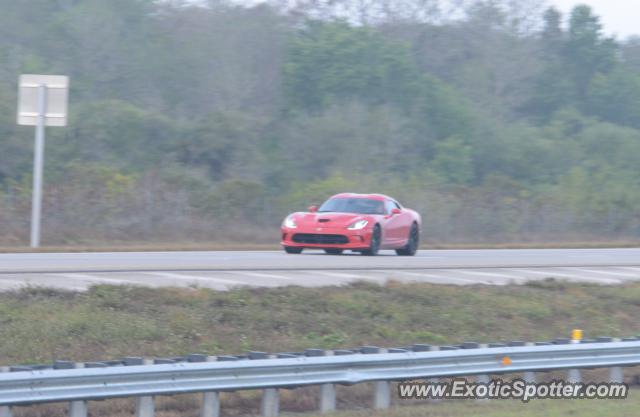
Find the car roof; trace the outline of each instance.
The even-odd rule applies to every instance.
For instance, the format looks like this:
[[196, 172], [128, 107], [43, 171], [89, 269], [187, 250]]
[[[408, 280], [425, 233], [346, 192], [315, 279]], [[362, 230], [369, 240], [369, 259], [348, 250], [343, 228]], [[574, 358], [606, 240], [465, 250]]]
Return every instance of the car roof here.
[[334, 195], [329, 199], [340, 198], [359, 198], [377, 200], [383, 201], [386, 200], [395, 200], [388, 196], [381, 194], [370, 194], [350, 193], [342, 193]]

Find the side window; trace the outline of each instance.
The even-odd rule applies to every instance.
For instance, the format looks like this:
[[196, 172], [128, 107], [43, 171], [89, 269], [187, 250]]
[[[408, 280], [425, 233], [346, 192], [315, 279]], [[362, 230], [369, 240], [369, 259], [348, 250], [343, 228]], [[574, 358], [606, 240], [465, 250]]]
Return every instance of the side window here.
[[390, 214], [392, 210], [392, 209], [396, 208], [396, 205], [393, 201], [389, 200], [385, 200], [385, 210], [387, 214]]
[[402, 209], [402, 208], [398, 202], [394, 201], [392, 201], [392, 202], [394, 206], [394, 208]]

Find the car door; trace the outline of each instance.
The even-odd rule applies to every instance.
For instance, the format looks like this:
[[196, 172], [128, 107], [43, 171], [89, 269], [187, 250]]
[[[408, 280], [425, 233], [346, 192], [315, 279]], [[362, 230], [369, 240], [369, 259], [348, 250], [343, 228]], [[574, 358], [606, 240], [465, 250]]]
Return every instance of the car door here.
[[[385, 246], [397, 247], [401, 245], [401, 244], [408, 234], [408, 232], [405, 232], [406, 226], [403, 224], [407, 221], [402, 217], [406, 217], [406, 213], [402, 213], [402, 210], [397, 202], [390, 200], [385, 200], [385, 208], [387, 213], [385, 217], [386, 218], [385, 231], [386, 238], [384, 240]], [[400, 209], [401, 213], [393, 213], [393, 209]]]

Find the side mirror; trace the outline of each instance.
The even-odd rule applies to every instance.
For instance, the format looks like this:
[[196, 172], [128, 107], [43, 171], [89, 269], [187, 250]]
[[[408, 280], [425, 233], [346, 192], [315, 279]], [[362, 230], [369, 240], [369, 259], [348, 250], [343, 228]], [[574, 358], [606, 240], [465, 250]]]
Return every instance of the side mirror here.
[[401, 213], [401, 210], [398, 208], [394, 208], [391, 210], [391, 214], [394, 215], [396, 215]]
[[313, 213], [317, 212], [318, 208], [316, 205], [311, 205], [308, 209], [309, 212]]

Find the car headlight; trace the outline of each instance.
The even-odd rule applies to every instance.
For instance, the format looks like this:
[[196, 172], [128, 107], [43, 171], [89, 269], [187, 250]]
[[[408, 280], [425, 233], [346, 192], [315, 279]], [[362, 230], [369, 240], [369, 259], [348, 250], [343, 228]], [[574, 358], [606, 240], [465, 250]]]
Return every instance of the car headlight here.
[[297, 228], [297, 225], [292, 217], [287, 217], [284, 222], [285, 227], [290, 228]]
[[368, 225], [368, 221], [366, 220], [359, 220], [352, 224], [348, 227], [348, 230], [360, 230], [364, 228]]

